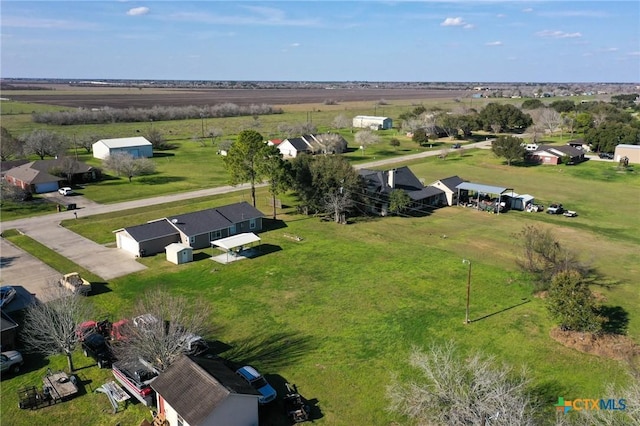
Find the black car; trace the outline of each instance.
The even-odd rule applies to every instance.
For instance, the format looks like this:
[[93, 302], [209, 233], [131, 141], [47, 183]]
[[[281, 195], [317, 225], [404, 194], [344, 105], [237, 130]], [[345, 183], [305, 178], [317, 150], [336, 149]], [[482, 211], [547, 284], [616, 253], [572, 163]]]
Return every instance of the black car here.
[[104, 336], [96, 332], [92, 332], [84, 336], [82, 343], [82, 347], [84, 355], [95, 359], [99, 368], [106, 368], [111, 367], [112, 363], [115, 359], [112, 351]]
[[614, 154], [612, 153], [599, 153], [599, 158], [604, 159], [614, 159]]

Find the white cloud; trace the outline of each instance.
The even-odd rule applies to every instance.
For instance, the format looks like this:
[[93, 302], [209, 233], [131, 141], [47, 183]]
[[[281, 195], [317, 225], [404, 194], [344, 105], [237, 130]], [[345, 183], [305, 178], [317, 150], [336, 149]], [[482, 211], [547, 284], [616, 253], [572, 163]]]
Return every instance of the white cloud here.
[[544, 30], [536, 33], [536, 35], [540, 37], [551, 38], [578, 38], [583, 36], [580, 32], [568, 33], [563, 31], [553, 30]]
[[148, 14], [151, 10], [147, 7], [138, 7], [130, 9], [125, 13], [129, 16], [139, 16]]
[[636, 51], [632, 52], [629, 52], [628, 55], [631, 56], [640, 56], [640, 51]]
[[499, 18], [504, 18], [507, 16], [504, 14], [497, 14], [496, 17]]
[[522, 10], [522, 12], [526, 13], [530, 13], [533, 12], [534, 9], [532, 8], [526, 8]]
[[492, 41], [494, 42], [488, 42], [484, 44], [487, 46], [500, 46], [504, 44], [500, 41]]
[[302, 44], [295, 42], [297, 43], [293, 43], [292, 42], [291, 47], [298, 47]]
[[463, 28], [466, 29], [473, 29], [475, 26], [472, 24], [465, 24]]
[[461, 17], [457, 17], [453, 18], [448, 17], [439, 25], [444, 26], [464, 26], [468, 25]]
[[617, 47], [612, 47], [604, 49], [604, 51], [609, 52], [615, 52], [619, 50]]

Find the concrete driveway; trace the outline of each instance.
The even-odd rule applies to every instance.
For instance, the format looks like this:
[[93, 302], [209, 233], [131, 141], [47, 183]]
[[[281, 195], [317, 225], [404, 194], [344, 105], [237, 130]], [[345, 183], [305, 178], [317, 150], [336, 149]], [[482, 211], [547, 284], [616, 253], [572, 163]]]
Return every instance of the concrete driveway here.
[[61, 278], [61, 274], [38, 259], [18, 248], [3, 238], [0, 238], [0, 282], [4, 285], [10, 285], [16, 288], [17, 292], [16, 298], [2, 309], [9, 312], [23, 308], [30, 303], [35, 295], [42, 301], [46, 301], [49, 288], [56, 286], [57, 281]]

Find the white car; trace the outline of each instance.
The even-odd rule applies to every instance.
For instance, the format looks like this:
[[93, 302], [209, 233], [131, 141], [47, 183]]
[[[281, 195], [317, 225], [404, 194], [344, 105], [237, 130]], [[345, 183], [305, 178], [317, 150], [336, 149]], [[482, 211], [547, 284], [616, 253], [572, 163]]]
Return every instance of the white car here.
[[63, 188], [59, 188], [58, 191], [60, 194], [65, 196], [73, 194], [73, 190], [69, 187], [61, 187]]

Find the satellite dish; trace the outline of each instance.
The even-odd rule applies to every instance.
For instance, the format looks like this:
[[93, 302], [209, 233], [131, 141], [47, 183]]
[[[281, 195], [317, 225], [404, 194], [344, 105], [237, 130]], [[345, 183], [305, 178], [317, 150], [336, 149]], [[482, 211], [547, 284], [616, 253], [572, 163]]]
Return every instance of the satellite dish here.
[[175, 218], [170, 221], [175, 224], [179, 223], [178, 222], [178, 219]]

